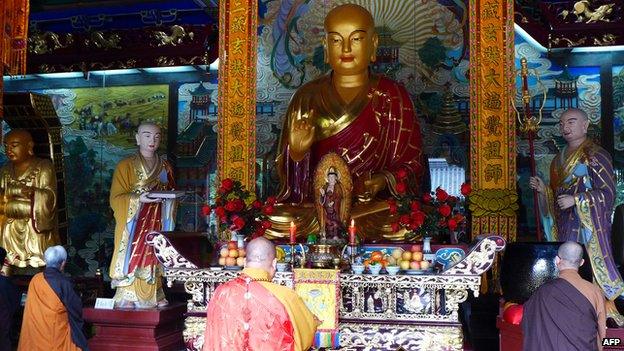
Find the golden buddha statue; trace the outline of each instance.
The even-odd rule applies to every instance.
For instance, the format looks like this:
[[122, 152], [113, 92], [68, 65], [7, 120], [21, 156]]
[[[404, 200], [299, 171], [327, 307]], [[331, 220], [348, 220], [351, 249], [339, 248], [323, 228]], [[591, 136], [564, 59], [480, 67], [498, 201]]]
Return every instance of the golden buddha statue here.
[[5, 138], [5, 152], [10, 162], [0, 169], [0, 191], [2, 195], [0, 206], [0, 245], [7, 250], [7, 259], [10, 265], [22, 268], [27, 266], [36, 267], [45, 266], [44, 253], [47, 248], [60, 243], [58, 232], [56, 212], [56, 180], [54, 168], [50, 160], [34, 157], [34, 143], [31, 135], [27, 130], [15, 129], [8, 133]]
[[290, 103], [282, 129], [276, 162], [280, 181], [280, 190], [274, 214], [271, 218], [273, 228], [266, 233], [269, 238], [283, 238], [287, 236], [290, 220], [296, 223], [300, 236], [318, 232], [319, 226], [314, 209], [314, 193], [312, 177], [319, 162], [324, 155], [333, 152], [341, 156], [347, 164], [354, 180], [353, 195], [355, 200], [350, 215], [357, 221], [358, 235], [368, 241], [404, 240], [404, 231], [393, 232], [391, 228], [391, 218], [386, 200], [392, 195], [397, 193], [394, 173], [403, 168], [410, 174], [409, 191], [417, 191], [422, 170], [421, 136], [411, 99], [404, 87], [382, 76], [372, 74], [369, 70], [369, 63], [375, 61], [378, 41], [372, 16], [365, 8], [352, 4], [337, 6], [328, 13], [324, 23], [326, 35], [323, 40], [325, 59], [332, 69], [328, 74], [306, 84], [295, 93]]

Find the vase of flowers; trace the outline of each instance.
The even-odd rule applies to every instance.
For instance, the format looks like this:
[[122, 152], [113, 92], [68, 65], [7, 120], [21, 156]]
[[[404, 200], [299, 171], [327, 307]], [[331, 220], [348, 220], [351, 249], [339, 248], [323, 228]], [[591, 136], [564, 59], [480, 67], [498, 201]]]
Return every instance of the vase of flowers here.
[[269, 197], [263, 202], [257, 199], [255, 194], [247, 190], [240, 181], [234, 180], [227, 178], [222, 181], [217, 191], [217, 195], [212, 205], [205, 205], [202, 209], [202, 213], [207, 216], [213, 210], [217, 218], [219, 225], [220, 238], [223, 240], [231, 240], [239, 242], [239, 247], [243, 247], [242, 242], [245, 238], [250, 237], [255, 238], [263, 235], [271, 226], [268, 216], [272, 214], [275, 201], [275, 197]]
[[[406, 172], [397, 172], [397, 194], [394, 199], [388, 201], [390, 211], [398, 220], [392, 224], [392, 229], [396, 232], [402, 227], [407, 229], [410, 234], [406, 239], [413, 239], [424, 238], [423, 246], [430, 244], [432, 239], [438, 242], [449, 242], [454, 232], [461, 224], [465, 223], [466, 219], [461, 213], [462, 203], [459, 198], [450, 195], [443, 189], [439, 187], [432, 192], [421, 195], [410, 194], [405, 191], [408, 187], [398, 185], [407, 181]], [[466, 183], [461, 185], [461, 194], [467, 197], [470, 192], [470, 184]]]

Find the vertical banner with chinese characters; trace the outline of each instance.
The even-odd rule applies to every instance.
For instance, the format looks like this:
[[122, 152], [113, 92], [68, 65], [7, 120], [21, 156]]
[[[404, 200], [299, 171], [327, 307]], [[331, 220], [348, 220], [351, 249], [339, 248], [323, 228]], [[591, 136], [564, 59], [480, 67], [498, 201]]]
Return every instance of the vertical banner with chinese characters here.
[[[26, 60], [29, 8], [29, 0], [0, 0], [0, 73], [4, 74], [6, 72], [12, 75], [24, 75], [26, 72]], [[3, 105], [2, 100], [3, 82], [0, 78], [0, 122], [3, 115]], [[0, 140], [3, 138], [0, 132]]]
[[494, 234], [500, 235], [509, 241], [515, 241], [517, 220], [516, 161], [515, 116], [511, 107], [510, 95], [513, 90], [515, 70], [514, 65], [513, 0], [470, 0], [470, 75], [471, 79], [470, 91], [471, 179], [473, 190], [470, 197], [470, 207], [473, 215], [472, 232], [474, 236]]
[[219, 128], [218, 161], [218, 170], [220, 179], [230, 178], [241, 181], [250, 192], [255, 190], [255, 149], [256, 137], [255, 133], [256, 95], [257, 29], [257, 0], [221, 0], [219, 4], [219, 77], [218, 124]]

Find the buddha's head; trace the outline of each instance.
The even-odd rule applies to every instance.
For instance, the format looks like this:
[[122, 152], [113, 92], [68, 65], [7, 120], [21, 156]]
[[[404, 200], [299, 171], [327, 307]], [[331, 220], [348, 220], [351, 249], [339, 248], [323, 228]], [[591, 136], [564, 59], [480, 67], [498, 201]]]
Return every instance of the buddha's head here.
[[378, 37], [375, 31], [374, 21], [372, 16], [369, 11], [359, 5], [351, 4], [345, 4], [332, 9], [327, 15], [324, 22], [324, 26], [326, 35], [323, 41], [325, 57], [326, 62], [330, 65], [336, 74], [345, 75], [354, 75], [367, 70], [370, 62], [376, 61], [376, 52], [378, 44]]
[[159, 147], [161, 139], [161, 128], [157, 124], [149, 122], [144, 122], [139, 125], [136, 136], [136, 141], [142, 154], [152, 154], [156, 152]]
[[29, 160], [34, 156], [34, 142], [31, 134], [27, 130], [21, 129], [14, 129], [8, 133], [5, 137], [4, 143], [6, 156], [12, 163], [19, 164]]

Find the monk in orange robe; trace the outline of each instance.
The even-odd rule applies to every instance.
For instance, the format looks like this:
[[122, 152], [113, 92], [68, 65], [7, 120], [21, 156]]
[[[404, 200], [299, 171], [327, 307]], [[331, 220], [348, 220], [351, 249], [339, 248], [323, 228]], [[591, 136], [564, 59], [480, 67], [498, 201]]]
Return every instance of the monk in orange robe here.
[[276, 272], [275, 246], [267, 239], [261, 237], [253, 240], [248, 244], [245, 268], [239, 277], [218, 287], [208, 305], [203, 351], [224, 351], [251, 350], [293, 351], [308, 350], [312, 345], [317, 325], [317, 320], [294, 290], [270, 282]]
[[18, 351], [63, 351], [88, 350], [87, 340], [83, 332], [82, 304], [79, 297], [75, 292], [69, 279], [62, 274], [68, 256], [63, 246], [54, 246], [47, 249], [44, 254], [46, 265], [44, 272], [35, 275], [29, 285], [18, 347]]

